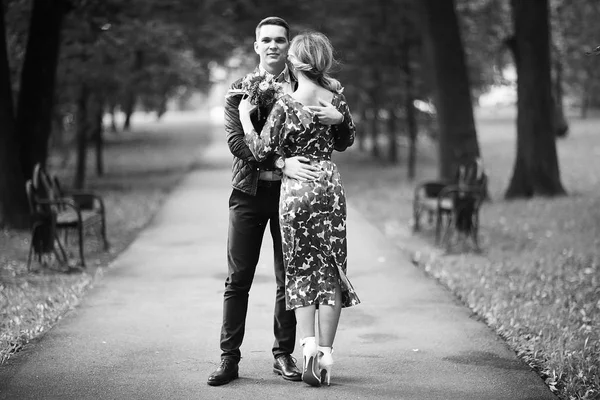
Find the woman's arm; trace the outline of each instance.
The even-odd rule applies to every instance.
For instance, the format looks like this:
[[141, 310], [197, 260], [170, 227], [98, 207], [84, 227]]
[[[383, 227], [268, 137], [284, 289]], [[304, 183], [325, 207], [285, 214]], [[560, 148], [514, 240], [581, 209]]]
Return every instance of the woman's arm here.
[[282, 135], [286, 116], [284, 109], [280, 102], [277, 102], [271, 111], [263, 128], [260, 134], [255, 131], [250, 118], [250, 114], [252, 107], [247, 100], [242, 100], [242, 103], [247, 102], [247, 105], [240, 104], [240, 118], [245, 134], [245, 141], [257, 161], [264, 161], [270, 155], [276, 152], [282, 154], [280, 148], [280, 139]]
[[337, 105], [338, 111], [343, 114], [344, 119], [342, 123], [338, 125], [331, 126], [334, 138], [334, 149], [338, 151], [344, 151], [353, 144], [356, 133], [356, 128], [351, 115], [350, 110], [345, 98], [346, 97], [339, 93], [340, 99]]

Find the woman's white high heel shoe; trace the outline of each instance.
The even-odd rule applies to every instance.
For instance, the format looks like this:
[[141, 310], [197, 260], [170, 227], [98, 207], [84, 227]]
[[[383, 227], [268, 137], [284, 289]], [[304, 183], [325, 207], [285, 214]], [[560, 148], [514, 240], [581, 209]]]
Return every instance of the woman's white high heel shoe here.
[[323, 383], [327, 382], [328, 387], [330, 385], [331, 371], [332, 367], [334, 363], [332, 355], [333, 350], [332, 347], [326, 347], [318, 346], [318, 353], [319, 355], [318, 364], [320, 372], [320, 381]]
[[321, 386], [321, 381], [319, 373], [318, 374], [316, 370], [317, 364], [317, 347], [315, 337], [307, 337], [301, 340], [301, 344], [303, 348], [303, 359], [302, 380], [306, 383], [312, 386]]

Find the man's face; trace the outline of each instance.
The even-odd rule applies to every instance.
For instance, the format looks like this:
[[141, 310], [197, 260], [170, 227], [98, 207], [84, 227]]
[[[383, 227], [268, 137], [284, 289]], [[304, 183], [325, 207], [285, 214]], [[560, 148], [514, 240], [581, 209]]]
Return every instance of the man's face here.
[[275, 68], [284, 66], [287, 58], [287, 53], [289, 46], [289, 42], [287, 39], [285, 28], [277, 25], [263, 25], [259, 30], [257, 38], [254, 44], [255, 52], [260, 56], [260, 62], [263, 67], [268, 67]]

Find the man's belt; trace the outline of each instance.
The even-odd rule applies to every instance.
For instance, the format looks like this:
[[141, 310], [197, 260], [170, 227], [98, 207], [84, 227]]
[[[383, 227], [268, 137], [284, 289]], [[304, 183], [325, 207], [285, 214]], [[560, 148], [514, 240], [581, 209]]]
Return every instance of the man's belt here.
[[281, 172], [277, 171], [272, 171], [260, 170], [259, 175], [259, 180], [270, 181], [277, 181], [281, 180]]

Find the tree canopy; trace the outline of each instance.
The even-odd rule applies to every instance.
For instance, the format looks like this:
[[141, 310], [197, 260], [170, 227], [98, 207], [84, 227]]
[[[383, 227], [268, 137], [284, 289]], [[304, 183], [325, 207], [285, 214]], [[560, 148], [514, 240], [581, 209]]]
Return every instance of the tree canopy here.
[[[330, 37], [341, 65], [337, 73], [363, 132], [367, 132], [371, 154], [391, 162], [398, 162], [397, 141], [401, 135], [410, 139], [413, 169], [417, 127], [437, 114], [416, 110], [415, 101], [440, 106], [443, 93], [441, 81], [436, 83], [436, 58], [431, 56], [432, 47], [438, 57], [437, 68], [444, 60], [424, 21], [442, 6], [434, 2], [423, 12], [422, 3], [414, 0], [339, 1], [327, 0], [290, 1], [244, 0], [156, 0], [2, 0], [2, 45], [5, 62], [0, 56], [0, 70], [3, 95], [0, 117], [6, 154], [18, 154], [17, 160], [4, 154], [0, 160], [2, 171], [13, 171], [17, 162], [22, 176], [0, 177], [0, 188], [9, 187], [22, 194], [23, 180], [29, 177], [33, 164], [46, 161], [49, 142], [79, 143], [77, 186], [85, 185], [85, 152], [90, 139], [102, 148], [102, 115], [120, 110], [126, 114], [125, 130], [129, 126], [131, 114], [137, 109], [156, 112], [159, 118], [166, 110], [168, 100], [184, 99], [196, 91], [207, 92], [211, 86], [211, 70], [217, 65], [226, 66], [233, 55], [255, 59], [252, 47], [255, 25], [264, 17], [278, 15], [291, 22], [292, 34], [307, 29], [323, 31]], [[600, 74], [593, 58], [585, 55], [598, 45], [600, 6], [596, 1], [550, 0], [548, 18], [552, 85], [555, 104], [562, 104], [563, 93], [578, 103], [584, 116], [588, 108], [600, 105]], [[458, 23], [458, 39], [446, 55], [464, 53], [465, 83], [472, 103], [492, 85], [503, 82], [502, 68], [516, 61], [506, 49], [515, 36], [511, 3], [501, 0], [455, 0], [453, 12], [444, 24]], [[475, 131], [469, 145], [448, 137], [447, 126], [439, 126], [439, 146], [466, 147], [472, 156], [478, 155]], [[3, 204], [12, 204], [0, 217], [0, 225], [8, 223], [8, 213], [24, 214], [26, 209], [15, 206], [19, 201], [2, 200]], [[461, 101], [451, 106], [450, 115], [458, 115], [452, 110], [461, 103], [468, 121], [471, 106]], [[452, 164], [460, 152], [452, 150], [447, 162]], [[359, 136], [359, 145], [364, 149], [367, 135]]]

